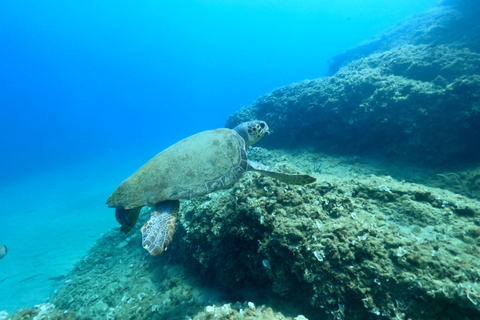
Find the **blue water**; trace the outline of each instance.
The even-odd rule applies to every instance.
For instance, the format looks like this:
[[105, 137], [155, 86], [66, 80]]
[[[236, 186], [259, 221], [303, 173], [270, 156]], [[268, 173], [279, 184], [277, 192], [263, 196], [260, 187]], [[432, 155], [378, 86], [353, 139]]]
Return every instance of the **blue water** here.
[[[1, 109], [0, 144], [0, 244], [7, 243], [10, 249], [9, 255], [0, 261], [0, 309], [12, 312], [21, 307], [43, 301], [55, 287], [56, 282], [47, 279], [65, 274], [85, 253], [102, 231], [115, 226], [112, 212], [105, 207], [104, 201], [119, 182], [162, 149], [191, 134], [208, 129], [223, 126], [229, 115], [277, 87], [326, 75], [328, 59], [407, 18], [434, 5], [437, 0], [338, 0], [334, 1], [294, 0], [128, 1], [17, 1], [0, 2], [0, 105]], [[34, 291], [39, 285], [46, 289]]]

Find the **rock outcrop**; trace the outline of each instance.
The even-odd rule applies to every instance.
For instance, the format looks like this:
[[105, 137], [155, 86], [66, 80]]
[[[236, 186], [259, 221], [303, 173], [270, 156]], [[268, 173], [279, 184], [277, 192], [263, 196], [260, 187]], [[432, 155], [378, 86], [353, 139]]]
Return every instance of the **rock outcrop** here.
[[261, 98], [250, 106], [245, 107], [230, 117], [226, 126], [232, 127], [240, 122], [252, 119], [261, 119], [267, 121], [274, 134], [259, 145], [277, 148], [313, 147], [326, 152], [368, 155], [427, 166], [438, 166], [449, 167], [474, 163], [480, 160], [480, 69], [480, 28], [477, 22], [480, 6], [471, 0], [448, 5], [440, 6], [407, 21], [387, 32], [331, 60], [331, 76], [302, 82], [277, 89]]

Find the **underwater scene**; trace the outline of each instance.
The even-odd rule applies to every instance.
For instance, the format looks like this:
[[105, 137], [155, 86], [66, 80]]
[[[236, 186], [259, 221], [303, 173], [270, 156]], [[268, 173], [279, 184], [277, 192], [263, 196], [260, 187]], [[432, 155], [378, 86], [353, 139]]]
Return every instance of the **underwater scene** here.
[[0, 3], [0, 105], [2, 109], [0, 176], [0, 320], [35, 319], [323, 320], [364, 319], [480, 319], [480, 22], [479, 0], [337, 0], [257, 0], [101, 1], [63, 2], [51, 0], [33, 3], [21, 0]]

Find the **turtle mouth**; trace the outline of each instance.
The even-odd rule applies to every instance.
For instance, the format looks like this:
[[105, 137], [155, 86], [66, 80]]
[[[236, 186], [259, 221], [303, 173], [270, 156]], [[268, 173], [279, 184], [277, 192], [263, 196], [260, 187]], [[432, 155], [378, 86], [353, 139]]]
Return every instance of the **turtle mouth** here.
[[262, 121], [260, 124], [261, 130], [262, 130], [264, 135], [268, 135], [270, 134], [268, 125], [264, 122]]

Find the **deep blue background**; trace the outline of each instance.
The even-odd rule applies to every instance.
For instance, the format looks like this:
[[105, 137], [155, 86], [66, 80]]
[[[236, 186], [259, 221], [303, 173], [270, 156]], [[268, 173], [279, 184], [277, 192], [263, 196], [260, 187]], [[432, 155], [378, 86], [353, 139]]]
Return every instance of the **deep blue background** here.
[[199, 131], [223, 126], [229, 115], [277, 87], [307, 79], [322, 77], [326, 72], [328, 59], [413, 14], [423, 11], [434, 4], [435, 0], [233, 0], [195, 1], [191, 0], [113, 1], [27, 1], [0, 1], [0, 155], [0, 179], [5, 182], [26, 175], [109, 153], [114, 158], [126, 157], [133, 152], [147, 152], [147, 159], [179, 139]]

